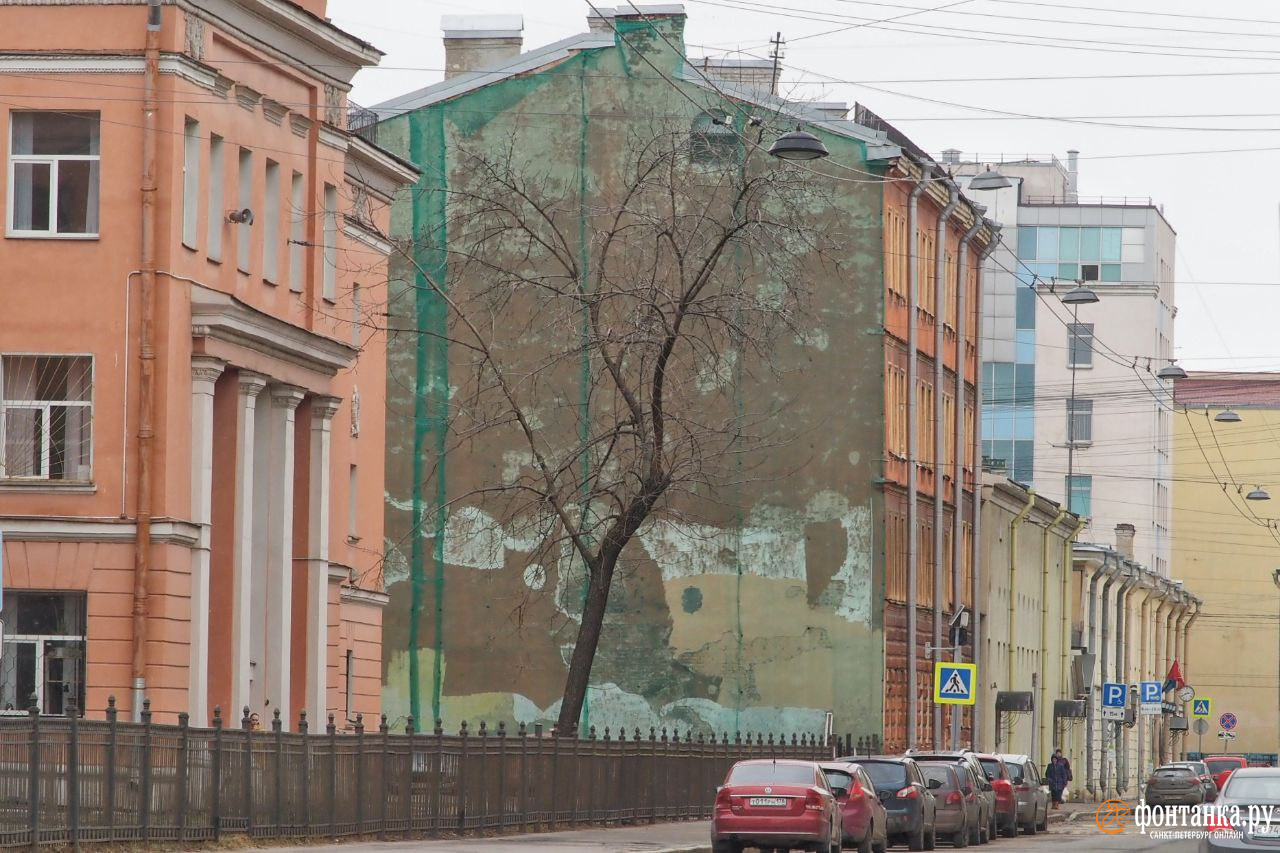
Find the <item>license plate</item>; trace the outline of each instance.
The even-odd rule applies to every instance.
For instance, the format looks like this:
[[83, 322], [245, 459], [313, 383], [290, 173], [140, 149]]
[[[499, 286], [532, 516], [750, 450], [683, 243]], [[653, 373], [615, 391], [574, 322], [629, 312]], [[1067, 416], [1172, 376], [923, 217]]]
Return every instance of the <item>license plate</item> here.
[[788, 801], [784, 798], [776, 798], [758, 797], [749, 799], [749, 805], [753, 807], [785, 807]]
[[1253, 830], [1253, 835], [1260, 837], [1276, 838], [1280, 838], [1280, 824], [1265, 824], [1259, 825]]

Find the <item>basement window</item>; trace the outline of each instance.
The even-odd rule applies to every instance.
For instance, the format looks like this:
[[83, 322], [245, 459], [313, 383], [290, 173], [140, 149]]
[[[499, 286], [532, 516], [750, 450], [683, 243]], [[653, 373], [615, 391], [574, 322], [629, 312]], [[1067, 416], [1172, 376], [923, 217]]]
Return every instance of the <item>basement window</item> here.
[[97, 237], [99, 224], [99, 117], [96, 113], [35, 112], [12, 112], [11, 117], [11, 136], [9, 170], [8, 235], [18, 237]]

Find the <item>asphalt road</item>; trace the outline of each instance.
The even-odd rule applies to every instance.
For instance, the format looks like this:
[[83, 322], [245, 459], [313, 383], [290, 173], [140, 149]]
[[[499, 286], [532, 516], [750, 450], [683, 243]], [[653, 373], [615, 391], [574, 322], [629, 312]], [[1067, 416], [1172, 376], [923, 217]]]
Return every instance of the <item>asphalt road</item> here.
[[[1069, 826], [1063, 825], [1033, 837], [1021, 836], [1016, 839], [1002, 839], [989, 846], [976, 849], [993, 853], [1048, 853], [1061, 850], [1073, 853], [1127, 853], [1131, 851], [1159, 851], [1163, 853], [1197, 853], [1199, 842], [1194, 840], [1175, 840], [1155, 838], [1150, 835], [1142, 835], [1132, 826], [1121, 833], [1108, 835], [1091, 826]], [[944, 850], [946, 845], [939, 845], [938, 850]], [[894, 851], [903, 848], [890, 848]]]

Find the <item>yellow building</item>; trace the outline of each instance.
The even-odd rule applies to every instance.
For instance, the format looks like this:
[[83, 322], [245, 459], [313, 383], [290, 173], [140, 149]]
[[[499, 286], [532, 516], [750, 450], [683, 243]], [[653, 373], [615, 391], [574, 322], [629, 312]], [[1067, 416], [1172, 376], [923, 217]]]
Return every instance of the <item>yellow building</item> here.
[[[1274, 577], [1280, 562], [1280, 508], [1267, 493], [1279, 489], [1276, 460], [1280, 459], [1280, 373], [1193, 373], [1175, 384], [1173, 524], [1173, 573], [1205, 600], [1188, 652], [1196, 666], [1184, 666], [1199, 696], [1214, 699], [1209, 730], [1203, 738], [1203, 752], [1257, 753], [1274, 758], [1280, 744], [1280, 590]], [[1232, 742], [1218, 739], [1218, 717], [1227, 711], [1238, 718], [1237, 736]], [[1201, 740], [1193, 734], [1188, 740], [1188, 751], [1200, 751]]]

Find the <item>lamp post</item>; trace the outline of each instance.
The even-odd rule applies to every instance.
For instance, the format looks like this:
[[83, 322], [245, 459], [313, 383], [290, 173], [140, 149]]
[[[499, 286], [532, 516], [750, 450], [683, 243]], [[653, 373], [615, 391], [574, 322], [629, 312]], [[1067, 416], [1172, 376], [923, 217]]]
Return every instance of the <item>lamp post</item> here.
[[[1071, 362], [1071, 387], [1068, 408], [1067, 427], [1066, 432], [1068, 459], [1067, 486], [1067, 506], [1069, 511], [1074, 512], [1074, 449], [1075, 445], [1074, 426], [1076, 399], [1076, 374], [1078, 369], [1074, 362], [1072, 350], [1068, 349]], [[1069, 347], [1073, 346], [1078, 336], [1078, 306], [1098, 303], [1099, 298], [1096, 292], [1078, 283], [1076, 287], [1061, 296], [1061, 302], [1072, 307], [1072, 334]]]
[[[1277, 681], [1278, 707], [1280, 707], [1280, 598], [1278, 598], [1277, 644]], [[1280, 591], [1280, 568], [1273, 569], [1272, 577], [1273, 582]], [[1280, 715], [1277, 719], [1278, 738], [1280, 738]]]

